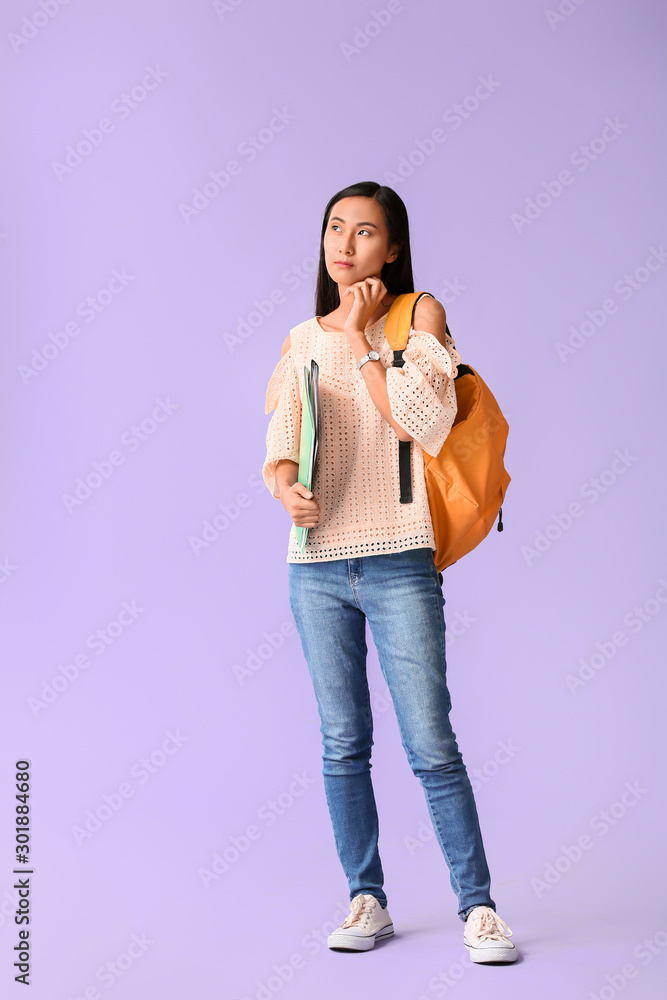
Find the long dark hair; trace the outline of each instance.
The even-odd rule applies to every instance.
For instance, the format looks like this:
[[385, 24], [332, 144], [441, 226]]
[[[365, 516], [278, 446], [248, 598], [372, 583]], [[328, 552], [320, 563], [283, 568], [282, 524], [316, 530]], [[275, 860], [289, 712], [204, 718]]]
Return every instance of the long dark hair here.
[[334, 204], [343, 198], [360, 196], [375, 198], [382, 208], [389, 235], [389, 244], [400, 244], [400, 251], [395, 261], [384, 264], [380, 277], [390, 294], [395, 295], [415, 291], [410, 246], [408, 217], [405, 204], [398, 194], [390, 187], [371, 181], [353, 184], [337, 192], [329, 201], [325, 209], [321, 233], [319, 263], [315, 297], [315, 315], [324, 316], [336, 309], [340, 303], [338, 286], [330, 276], [326, 267], [324, 248], [324, 238], [330, 213]]

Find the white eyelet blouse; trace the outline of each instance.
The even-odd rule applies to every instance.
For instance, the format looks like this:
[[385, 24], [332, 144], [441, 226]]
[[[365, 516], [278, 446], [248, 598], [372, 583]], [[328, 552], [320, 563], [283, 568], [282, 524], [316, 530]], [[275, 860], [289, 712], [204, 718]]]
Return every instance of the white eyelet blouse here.
[[387, 373], [387, 389], [393, 418], [413, 439], [411, 450], [413, 503], [400, 504], [399, 461], [399, 439], [393, 427], [384, 419], [373, 401], [344, 332], [326, 332], [314, 316], [290, 330], [291, 345], [270, 376], [266, 394], [265, 413], [275, 410], [268, 426], [262, 475], [269, 491], [276, 497], [275, 468], [281, 458], [298, 462], [301, 416], [301, 375], [313, 357], [319, 365], [320, 434], [312, 490], [321, 508], [317, 527], [310, 527], [303, 553], [297, 544], [296, 527], [292, 522], [288, 543], [287, 562], [325, 561], [429, 546], [436, 549], [424, 475], [423, 449], [430, 455], [438, 454], [451, 429], [458, 409], [454, 381], [461, 359], [448, 333], [446, 350], [430, 332], [410, 330], [402, 368], [392, 367], [393, 352], [383, 333], [386, 315], [365, 333], [372, 350], [377, 350]]

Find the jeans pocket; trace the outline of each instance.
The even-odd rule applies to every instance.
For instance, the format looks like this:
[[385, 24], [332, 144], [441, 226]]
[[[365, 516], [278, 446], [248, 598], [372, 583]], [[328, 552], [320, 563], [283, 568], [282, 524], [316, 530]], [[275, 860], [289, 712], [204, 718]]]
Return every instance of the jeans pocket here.
[[438, 588], [442, 597], [443, 605], [445, 602], [444, 594], [442, 592], [443, 577], [442, 573], [438, 571], [435, 562], [433, 549], [429, 548], [428, 551], [430, 564], [432, 568], [432, 572], [434, 577], [437, 582]]

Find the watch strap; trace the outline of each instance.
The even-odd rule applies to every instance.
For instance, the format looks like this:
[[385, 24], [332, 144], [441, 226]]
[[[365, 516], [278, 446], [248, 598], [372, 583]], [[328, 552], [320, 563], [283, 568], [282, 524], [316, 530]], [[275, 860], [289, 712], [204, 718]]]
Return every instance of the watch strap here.
[[365, 355], [357, 361], [357, 368], [360, 370], [364, 363], [370, 360], [379, 360], [380, 356], [378, 352], [374, 350], [371, 350]]

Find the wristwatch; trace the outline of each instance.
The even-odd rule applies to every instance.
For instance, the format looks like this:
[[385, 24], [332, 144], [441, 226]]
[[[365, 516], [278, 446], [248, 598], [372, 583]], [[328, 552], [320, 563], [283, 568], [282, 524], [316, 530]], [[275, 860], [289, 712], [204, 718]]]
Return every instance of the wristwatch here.
[[380, 360], [380, 355], [376, 350], [371, 350], [356, 363], [359, 370], [367, 361], [372, 360]]

